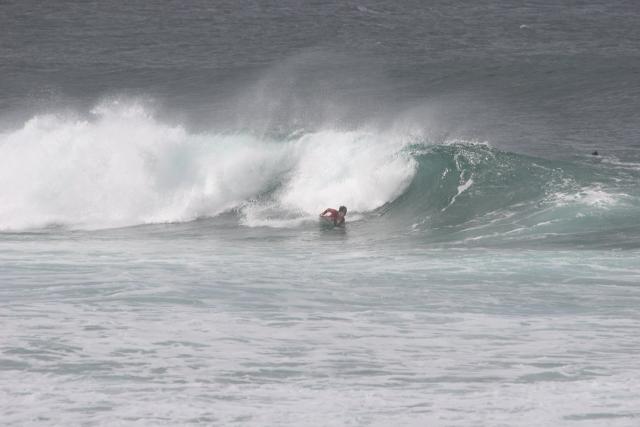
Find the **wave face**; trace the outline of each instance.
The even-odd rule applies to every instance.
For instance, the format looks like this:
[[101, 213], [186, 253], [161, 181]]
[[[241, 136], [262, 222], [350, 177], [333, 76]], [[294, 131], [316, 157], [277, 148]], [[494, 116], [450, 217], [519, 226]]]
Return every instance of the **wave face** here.
[[484, 144], [448, 140], [437, 144], [399, 132], [384, 132], [368, 130], [299, 132], [283, 138], [258, 137], [249, 133], [189, 133], [185, 128], [160, 122], [141, 105], [109, 102], [95, 108], [90, 119], [51, 115], [35, 116], [20, 129], [0, 135], [0, 230], [20, 230], [60, 225], [72, 228], [109, 228], [151, 223], [182, 222], [232, 211], [243, 226], [295, 227], [310, 222], [325, 206], [348, 205], [351, 223], [372, 225], [383, 231], [427, 238], [432, 241], [503, 242], [582, 236], [598, 240], [598, 233], [629, 237], [640, 209], [640, 196], [635, 184], [640, 176], [640, 165], [597, 157], [572, 162], [548, 160], [500, 151]]
[[459, 144], [429, 146], [413, 146], [408, 149], [419, 164], [418, 172], [404, 194], [395, 201], [378, 211], [381, 216], [391, 218], [402, 227], [409, 225], [412, 233], [428, 237], [430, 241], [497, 242], [548, 241], [606, 245], [610, 243], [618, 244], [625, 241], [634, 246], [640, 241], [634, 219], [640, 212], [640, 195], [636, 184], [640, 175], [640, 164], [621, 163], [611, 158], [590, 158], [572, 162], [549, 160], [500, 151], [485, 144]]

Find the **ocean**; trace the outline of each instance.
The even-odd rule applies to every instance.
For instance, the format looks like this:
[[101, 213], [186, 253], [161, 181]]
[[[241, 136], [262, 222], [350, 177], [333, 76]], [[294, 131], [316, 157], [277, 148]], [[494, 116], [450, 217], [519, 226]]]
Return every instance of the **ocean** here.
[[[640, 78], [640, 8], [634, 1], [263, 1], [4, 1], [0, 10], [0, 423], [9, 426], [135, 425], [310, 426], [634, 426], [640, 425]], [[326, 227], [317, 217], [326, 208], [348, 207], [345, 227]]]

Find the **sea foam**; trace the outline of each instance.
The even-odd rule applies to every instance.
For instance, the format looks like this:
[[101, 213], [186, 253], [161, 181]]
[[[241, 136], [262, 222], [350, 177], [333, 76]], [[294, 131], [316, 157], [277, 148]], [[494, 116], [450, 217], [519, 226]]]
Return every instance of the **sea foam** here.
[[327, 130], [299, 134], [278, 140], [249, 133], [192, 133], [183, 126], [165, 123], [157, 118], [142, 104], [111, 101], [102, 103], [92, 110], [90, 117], [48, 114], [35, 116], [18, 129], [0, 134], [0, 230], [23, 229], [58, 224], [78, 228], [106, 228], [149, 223], [186, 221], [215, 215], [234, 209], [244, 212], [246, 225], [277, 225], [273, 212], [279, 217], [291, 215], [297, 218], [314, 215], [321, 209], [343, 203], [353, 211], [366, 211], [374, 209], [398, 196], [412, 178], [416, 165], [410, 157], [398, 154], [404, 143], [401, 138], [371, 132]]

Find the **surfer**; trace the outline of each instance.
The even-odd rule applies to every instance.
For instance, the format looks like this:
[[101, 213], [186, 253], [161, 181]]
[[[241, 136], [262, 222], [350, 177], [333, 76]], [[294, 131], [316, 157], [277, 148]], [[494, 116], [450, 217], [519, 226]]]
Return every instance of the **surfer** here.
[[328, 208], [320, 214], [320, 217], [332, 220], [335, 226], [343, 225], [345, 222], [345, 217], [348, 209], [344, 206], [340, 206], [338, 210], [332, 208]]

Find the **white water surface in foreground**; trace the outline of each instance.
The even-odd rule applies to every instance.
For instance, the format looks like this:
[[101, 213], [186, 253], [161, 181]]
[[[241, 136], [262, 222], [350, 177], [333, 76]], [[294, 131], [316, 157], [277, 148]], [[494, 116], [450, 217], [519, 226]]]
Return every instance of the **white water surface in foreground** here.
[[640, 324], [640, 272], [637, 251], [525, 250], [428, 248], [391, 241], [375, 246], [354, 239], [352, 230], [293, 232], [267, 229], [266, 236], [211, 239], [175, 230], [171, 242], [144, 227], [111, 232], [3, 235], [0, 245], [0, 410], [5, 425], [181, 425], [185, 424], [262, 426], [393, 425], [518, 425], [634, 426], [640, 422], [640, 369], [638, 331]]

